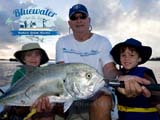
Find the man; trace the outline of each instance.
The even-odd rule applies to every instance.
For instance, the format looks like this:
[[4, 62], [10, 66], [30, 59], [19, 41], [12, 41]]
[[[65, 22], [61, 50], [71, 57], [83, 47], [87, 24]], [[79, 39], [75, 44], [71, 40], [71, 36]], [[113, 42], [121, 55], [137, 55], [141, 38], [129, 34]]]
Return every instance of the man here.
[[[90, 24], [91, 20], [89, 16], [87, 8], [84, 5], [80, 4], [76, 4], [70, 9], [69, 14], [69, 19], [68, 23], [73, 32], [74, 33], [63, 37], [59, 39], [56, 45], [56, 62], [59, 63], [71, 63], [76, 62], [85, 63], [94, 67], [102, 74], [108, 79], [115, 79], [118, 74], [118, 73], [113, 60], [111, 56], [110, 55], [111, 45], [108, 39], [104, 37], [97, 34], [91, 32], [91, 26]], [[102, 92], [100, 92], [93, 98], [89, 102], [89, 118], [86, 119], [95, 120], [110, 120], [111, 118], [112, 101], [112, 97]], [[146, 89], [141, 87], [138, 83], [138, 82], [146, 84], [150, 84], [144, 79], [142, 79], [138, 77], [132, 76], [120, 76], [119, 79], [125, 81], [125, 89], [123, 88], [118, 88], [120, 92], [129, 97], [131, 97], [139, 94], [143, 92], [147, 95], [151, 93]], [[38, 111], [39, 110], [44, 109], [48, 110], [47, 107], [52, 105], [49, 104], [49, 103], [47, 98], [44, 99], [36, 102], [34, 106], [38, 108]], [[129, 82], [127, 81], [129, 78]], [[38, 105], [42, 105], [40, 106], [38, 107]], [[70, 113], [69, 111], [69, 115], [70, 117]], [[71, 117], [72, 119], [72, 114]]]
[[[70, 9], [69, 14], [69, 19], [68, 23], [73, 33], [66, 36], [60, 38], [57, 43], [56, 46], [56, 62], [59, 63], [71, 63], [76, 62], [88, 64], [94, 67], [95, 68], [108, 79], [114, 79], [118, 74], [117, 70], [111, 56], [110, 55], [111, 45], [108, 39], [104, 37], [97, 34], [91, 32], [91, 24], [90, 26], [91, 19], [89, 16], [87, 8], [84, 5], [80, 4], [76, 4]], [[112, 100], [111, 96], [106, 95], [102, 93], [96, 96], [91, 103], [90, 110], [90, 119], [93, 120], [107, 120], [111, 119], [110, 112], [112, 108]], [[132, 78], [129, 76], [125, 76], [130, 79]], [[123, 91], [124, 94], [128, 94], [126, 93]], [[122, 79], [124, 78], [123, 76]]]

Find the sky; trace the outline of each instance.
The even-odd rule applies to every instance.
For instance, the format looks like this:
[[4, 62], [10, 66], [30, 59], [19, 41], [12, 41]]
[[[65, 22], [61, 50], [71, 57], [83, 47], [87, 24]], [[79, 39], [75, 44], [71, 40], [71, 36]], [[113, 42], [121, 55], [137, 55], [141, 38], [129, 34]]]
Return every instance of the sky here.
[[72, 5], [79, 3], [84, 4], [88, 8], [90, 19], [91, 17], [92, 32], [100, 34], [108, 38], [112, 44], [112, 46], [120, 42], [122, 42], [129, 38], [134, 38], [141, 41], [143, 45], [152, 47], [152, 57], [160, 57], [160, 47], [159, 49], [160, 43], [160, 0], [1, 0], [0, 9], [0, 59], [7, 59], [12, 58], [15, 51], [19, 50], [24, 42], [23, 37], [13, 36], [10, 31], [12, 27], [6, 24], [6, 19], [11, 18], [16, 19], [13, 15], [13, 10], [19, 8], [27, 8], [31, 6], [34, 6], [42, 8], [48, 8], [52, 10], [58, 14], [54, 22], [56, 28], [60, 33], [60, 35], [52, 36], [48, 37], [44, 36], [44, 42], [38, 41], [43, 49], [45, 49], [48, 54], [50, 59], [55, 59], [55, 44], [59, 37], [64, 35], [69, 34], [69, 27], [67, 22], [68, 20], [68, 12]]

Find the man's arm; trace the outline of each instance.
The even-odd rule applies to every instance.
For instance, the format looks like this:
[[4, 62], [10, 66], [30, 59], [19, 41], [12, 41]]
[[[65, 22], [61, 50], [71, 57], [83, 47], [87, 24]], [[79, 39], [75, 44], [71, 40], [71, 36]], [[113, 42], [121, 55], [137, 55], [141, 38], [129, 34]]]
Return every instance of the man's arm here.
[[112, 62], [107, 64], [106, 64], [103, 69], [104, 75], [105, 78], [107, 79], [111, 79], [111, 80], [116, 78], [116, 76], [120, 76], [118, 78], [118, 80], [123, 81], [124, 81], [125, 87], [126, 88], [118, 88], [118, 91], [123, 94], [127, 96], [128, 97], [134, 97], [140, 94], [144, 94], [146, 97], [150, 97], [151, 96], [151, 92], [146, 88], [145, 87], [140, 85], [141, 84], [147, 85], [151, 83], [147, 80], [146, 79], [135, 76], [127, 75], [120, 75], [117, 69], [116, 68], [115, 64]]
[[110, 80], [112, 80], [116, 78], [117, 75], [118, 77], [119, 73], [114, 63], [112, 62], [109, 63], [105, 64], [103, 68], [104, 78]]

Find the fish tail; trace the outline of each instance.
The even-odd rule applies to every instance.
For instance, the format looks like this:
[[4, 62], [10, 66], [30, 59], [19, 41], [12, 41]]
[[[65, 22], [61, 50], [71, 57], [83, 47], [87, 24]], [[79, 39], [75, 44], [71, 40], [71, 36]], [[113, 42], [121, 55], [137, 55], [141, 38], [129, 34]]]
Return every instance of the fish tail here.
[[31, 112], [22, 120], [28, 120], [30, 118], [37, 112], [35, 108], [32, 108]]

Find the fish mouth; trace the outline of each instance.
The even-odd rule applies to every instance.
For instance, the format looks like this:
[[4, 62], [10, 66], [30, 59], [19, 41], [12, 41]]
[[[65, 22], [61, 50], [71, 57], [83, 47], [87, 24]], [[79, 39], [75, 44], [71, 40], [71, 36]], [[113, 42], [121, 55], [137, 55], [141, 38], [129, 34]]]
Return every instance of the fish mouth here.
[[88, 86], [88, 89], [85, 90], [85, 92], [82, 92], [78, 87], [74, 87], [77, 89], [73, 91], [75, 97], [76, 96], [78, 97], [76, 98], [84, 99], [89, 98], [93, 96], [94, 96], [94, 94], [102, 88], [104, 87], [105, 83], [103, 79], [102, 78], [99, 82], [99, 80], [94, 83], [94, 86]]
[[98, 91], [102, 88], [104, 87], [105, 83], [105, 82], [102, 78], [101, 80], [96, 82], [94, 87], [93, 92], [94, 93]]

